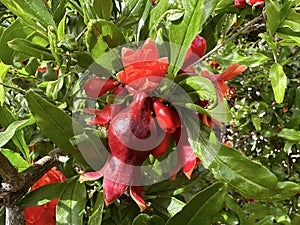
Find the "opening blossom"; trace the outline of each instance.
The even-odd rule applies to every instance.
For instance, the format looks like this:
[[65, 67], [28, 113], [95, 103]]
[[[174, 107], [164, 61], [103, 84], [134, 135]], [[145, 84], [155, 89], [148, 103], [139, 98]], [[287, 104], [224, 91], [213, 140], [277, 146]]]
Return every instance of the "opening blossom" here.
[[[45, 204], [38, 206], [34, 206], [26, 207], [24, 210], [24, 215], [26, 223], [26, 225], [55, 225], [56, 223], [56, 208], [58, 200], [58, 198], [55, 199]], [[59, 171], [55, 168], [53, 168], [50, 170], [45, 174], [31, 187], [30, 191], [32, 191], [47, 184], [49, 184], [66, 180], [66, 177]]]
[[[126, 103], [116, 104], [107, 104], [102, 110], [94, 109], [85, 109], [84, 112], [96, 116], [89, 120], [88, 124], [93, 125], [105, 126], [107, 129], [107, 135], [109, 150], [110, 154], [104, 166], [99, 171], [93, 172], [88, 172], [81, 175], [80, 180], [82, 182], [92, 180], [96, 180], [103, 177], [103, 185], [104, 199], [107, 205], [112, 203], [127, 191], [143, 212], [148, 206], [142, 197], [144, 190], [141, 180], [141, 167], [144, 162], [151, 154], [155, 157], [165, 154], [168, 150], [168, 146], [171, 136], [176, 145], [177, 164], [171, 174], [171, 179], [175, 178], [176, 174], [182, 167], [185, 175], [190, 179], [194, 169], [200, 162], [199, 158], [195, 155], [188, 141], [188, 136], [186, 128], [181, 124], [180, 115], [174, 107], [163, 99], [151, 96], [151, 92], [157, 88], [162, 80], [166, 75], [168, 67], [168, 58], [160, 58], [159, 52], [153, 40], [147, 39], [141, 49], [133, 50], [127, 48], [123, 48], [122, 53], [122, 60], [124, 69], [116, 74], [117, 79], [93, 78], [100, 85], [96, 85], [88, 80], [85, 85], [85, 90], [87, 95], [92, 98], [100, 97], [110, 91], [114, 94], [120, 96], [134, 95], [132, 100], [128, 106]], [[190, 66], [200, 59], [204, 54], [206, 50], [206, 42], [204, 38], [196, 36], [188, 50], [183, 66], [178, 75], [185, 73], [194, 73], [194, 68]], [[212, 76], [207, 71], [200, 74], [211, 80], [215, 85], [220, 99], [223, 99], [224, 94], [228, 88], [225, 81], [237, 75], [247, 68], [243, 66], [239, 66], [234, 64], [222, 73]]]

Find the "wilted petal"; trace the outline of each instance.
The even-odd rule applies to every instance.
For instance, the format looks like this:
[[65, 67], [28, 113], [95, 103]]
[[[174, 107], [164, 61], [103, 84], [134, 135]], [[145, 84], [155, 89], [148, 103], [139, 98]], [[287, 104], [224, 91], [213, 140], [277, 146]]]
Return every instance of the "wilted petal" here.
[[139, 207], [141, 212], [142, 212], [149, 207], [146, 203], [142, 197], [142, 193], [144, 192], [144, 188], [141, 186], [132, 186], [130, 189], [130, 194], [133, 200], [137, 203]]

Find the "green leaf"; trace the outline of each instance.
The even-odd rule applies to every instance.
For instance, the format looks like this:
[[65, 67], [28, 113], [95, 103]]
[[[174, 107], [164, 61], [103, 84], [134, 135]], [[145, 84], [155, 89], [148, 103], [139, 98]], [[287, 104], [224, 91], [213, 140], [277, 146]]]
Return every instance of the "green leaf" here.
[[18, 203], [18, 206], [23, 207], [33, 206], [37, 206], [42, 205], [50, 201], [60, 197], [65, 189], [69, 184], [71, 182], [77, 179], [77, 177], [73, 177], [63, 182], [58, 182], [44, 185], [25, 195], [25, 197], [21, 199]]
[[17, 121], [12, 122], [5, 130], [4, 132], [0, 132], [0, 147], [3, 147], [8, 141], [12, 139], [15, 134], [17, 130], [21, 129], [26, 126], [29, 125], [33, 124], [35, 122], [31, 119], [33, 118], [30, 118], [28, 119]]
[[269, 60], [270, 60], [270, 58], [263, 54], [257, 52], [253, 52], [252, 55], [248, 56], [244, 56], [240, 55], [236, 52], [233, 52], [233, 53], [222, 55], [222, 54], [215, 56], [214, 55], [214, 59], [221, 65], [226, 67], [234, 63], [241, 64], [245, 65], [249, 67], [256, 67], [264, 63]]
[[[232, 148], [219, 144], [213, 132], [211, 132], [209, 128], [199, 123], [196, 117], [186, 111], [182, 111], [182, 116], [181, 118], [187, 130], [189, 141], [195, 154], [200, 158], [205, 168], [210, 169], [216, 178], [227, 183], [233, 187], [244, 196], [259, 200], [284, 199], [295, 194], [300, 190], [300, 186], [294, 183], [286, 182], [278, 182], [277, 178], [270, 170], [258, 163], [249, 159], [240, 152]], [[283, 188], [286, 184], [287, 189]], [[258, 173], [261, 176], [257, 176]]]
[[194, 102], [200, 99], [201, 100], [208, 100], [210, 104], [210, 107], [216, 106], [217, 102], [217, 94], [216, 90], [214, 86], [210, 80], [202, 76], [197, 75], [195, 76], [189, 76], [185, 79], [179, 82], [179, 85], [188, 93], [192, 100], [192, 102]]
[[261, 121], [259, 116], [255, 114], [252, 114], [251, 117], [251, 121], [254, 126], [256, 131], [260, 131], [261, 129]]
[[47, 32], [47, 27], [50, 26], [56, 27], [56, 25], [53, 19], [53, 15], [51, 14], [47, 8], [45, 3], [44, 0], [37, 0], [33, 1], [27, 0], [13, 0], [15, 1], [7, 0], [1, 0], [2, 3], [15, 15], [23, 19], [25, 22], [39, 31], [44, 33], [46, 36]]
[[84, 20], [85, 24], [88, 24], [89, 21], [93, 19], [96, 19], [96, 14], [94, 9], [92, 5], [90, 0], [79, 0], [80, 2], [81, 7], [84, 14]]
[[297, 10], [293, 9], [289, 9], [289, 11], [286, 18], [285, 19], [281, 24], [280, 27], [286, 27], [296, 32], [300, 32], [300, 14], [295, 11]]
[[[20, 54], [8, 46], [8, 42], [16, 38], [23, 38], [29, 41], [32, 41], [41, 45], [44, 46], [48, 43], [48, 38], [45, 39], [37, 35], [36, 31], [30, 27], [25, 25], [20, 19], [17, 19], [14, 23], [7, 28], [2, 35], [0, 41], [0, 58], [2, 62], [8, 65], [12, 65], [14, 63], [14, 59], [17, 54]], [[27, 54], [21, 57], [21, 59], [26, 59], [28, 58]]]
[[281, 9], [279, 3], [275, 0], [266, 0], [265, 3], [266, 7], [267, 21], [267, 27], [270, 34], [270, 35], [274, 35], [277, 29], [280, 25], [282, 21], [280, 15]]
[[104, 200], [103, 191], [102, 191], [98, 193], [97, 199], [95, 203], [91, 209], [91, 213], [92, 212], [89, 218], [88, 225], [98, 225], [102, 224], [102, 217], [104, 205]]
[[82, 224], [83, 220], [83, 218], [86, 202], [86, 190], [84, 182], [80, 184], [78, 180], [74, 180], [74, 181], [68, 184], [61, 195], [57, 205], [56, 214], [56, 224], [59, 225], [64, 225], [69, 224], [73, 225]]
[[139, 22], [143, 14], [145, 9], [148, 2], [151, 2], [151, 0], [126, 0], [125, 3], [125, 7], [118, 22], [118, 26], [122, 28], [122, 29], [126, 29], [131, 27]]
[[293, 129], [284, 128], [278, 135], [278, 136], [291, 141], [299, 141], [300, 143], [300, 131], [295, 131], [297, 130]]
[[84, 130], [81, 126], [73, 121], [72, 122], [72, 118], [60, 109], [50, 103], [33, 91], [29, 90], [26, 94], [26, 98], [31, 112], [36, 120], [37, 124], [41, 130], [43, 134], [56, 144], [60, 149], [69, 154], [73, 157], [79, 162], [86, 164], [80, 153], [77, 148], [73, 146], [69, 140], [71, 138], [74, 136], [74, 130]]
[[123, 68], [120, 55], [120, 51], [115, 49], [125, 43], [126, 41], [122, 33], [118, 27], [111, 22], [104, 20], [100, 19], [98, 20], [91, 20], [88, 25], [88, 30], [86, 36], [86, 40], [89, 52], [90, 52], [93, 59], [100, 65], [111, 70], [117, 65], [118, 69]]
[[228, 191], [226, 183], [218, 182], [203, 190], [197, 194], [184, 206], [182, 210], [173, 217], [172, 217], [167, 221], [166, 225], [183, 225], [181, 224], [190, 225], [198, 225], [200, 220], [202, 225], [208, 225], [212, 224], [212, 217], [221, 209], [226, 196]]
[[53, 60], [54, 58], [50, 50], [38, 44], [36, 44], [32, 42], [25, 39], [20, 38], [16, 38], [11, 41], [8, 42], [8, 46], [14, 50], [20, 52], [29, 56], [31, 56], [35, 57], [39, 59], [46, 60]]
[[[22, 130], [17, 130], [15, 133], [15, 134], [12, 139], [13, 142], [26, 159], [29, 157], [29, 153], [30, 151], [24, 137], [24, 134]], [[0, 116], [1, 114], [0, 121], [0, 125], [1, 125], [6, 128], [10, 124], [15, 121], [16, 121], [15, 115], [9, 110], [8, 106], [4, 104], [4, 105], [0, 107]], [[33, 124], [34, 122], [34, 120], [30, 120], [32, 121]], [[30, 118], [33, 119], [33, 118], [34, 117]]]
[[273, 225], [274, 216], [270, 216], [272, 215], [268, 216], [267, 216], [262, 219], [256, 223], [254, 224], [257, 225]]
[[156, 215], [150, 216], [146, 214], [139, 214], [133, 221], [132, 225], [164, 225], [165, 223], [165, 221], [160, 216]]
[[209, 17], [216, 6], [219, 0], [212, 0], [208, 1], [202, 0], [182, 0], [182, 5], [177, 8], [183, 8], [184, 12], [184, 15], [182, 19], [171, 22], [169, 30], [169, 42], [176, 44], [173, 46], [171, 46], [171, 58], [170, 63], [169, 72], [174, 75], [178, 72], [183, 64], [184, 59], [188, 49], [191, 43], [197, 34], [202, 30], [202, 26]]
[[[0, 62], [0, 82], [3, 83], [4, 83], [4, 80], [8, 71], [10, 67], [10, 66], [3, 64], [5, 63]], [[3, 106], [3, 104], [5, 101], [5, 91], [4, 86], [0, 84], [0, 106]]]
[[18, 153], [8, 149], [0, 149], [1, 153], [9, 160], [12, 165], [18, 169], [18, 172], [21, 172], [31, 166], [30, 165], [30, 164], [22, 158], [22, 156]]
[[274, 93], [275, 101], [278, 103], [282, 103], [284, 99], [285, 91], [287, 84], [287, 79], [288, 79], [285, 74], [281, 65], [277, 63], [274, 63], [271, 68], [269, 73], [269, 77], [271, 81], [272, 88]]
[[110, 19], [113, 8], [113, 4], [111, 0], [94, 0], [93, 3], [93, 7], [95, 11], [95, 12], [100, 19], [104, 19], [108, 20]]

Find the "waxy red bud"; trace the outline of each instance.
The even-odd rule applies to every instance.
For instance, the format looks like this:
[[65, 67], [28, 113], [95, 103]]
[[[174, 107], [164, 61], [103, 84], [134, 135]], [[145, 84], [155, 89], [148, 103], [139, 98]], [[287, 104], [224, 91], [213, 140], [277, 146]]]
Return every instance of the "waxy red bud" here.
[[158, 99], [154, 99], [152, 103], [152, 107], [156, 116], [158, 124], [162, 129], [163, 130], [168, 133], [173, 133], [180, 125], [180, 118], [176, 110], [172, 107], [168, 106], [163, 103]]
[[84, 89], [87, 95], [92, 98], [97, 98], [102, 96], [109, 91], [113, 90], [115, 87], [119, 85], [119, 82], [111, 78], [107, 79], [102, 78], [98, 77], [93, 77], [88, 79], [84, 86]]
[[203, 37], [199, 36], [196, 36], [192, 42], [187, 52], [182, 69], [184, 69], [188, 66], [191, 65], [197, 61], [205, 54], [206, 50], [206, 41]]

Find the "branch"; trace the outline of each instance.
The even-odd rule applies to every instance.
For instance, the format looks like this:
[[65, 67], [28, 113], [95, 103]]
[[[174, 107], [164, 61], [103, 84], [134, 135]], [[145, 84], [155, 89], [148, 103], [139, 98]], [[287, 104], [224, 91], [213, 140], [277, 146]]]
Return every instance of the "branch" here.
[[237, 37], [247, 29], [251, 26], [257, 22], [261, 19], [262, 19], [262, 15], [259, 15], [261, 16], [255, 18], [247, 23], [239, 30], [235, 33], [229, 38], [227, 39], [219, 45], [215, 46], [212, 50], [207, 53], [197, 61], [193, 64], [193, 65], [203, 61], [206, 59], [222, 47], [229, 42], [233, 40]]
[[17, 186], [20, 181], [18, 178], [19, 178], [19, 175], [17, 170], [10, 162], [2, 153], [0, 150], [0, 175], [2, 178], [4, 182], [0, 183], [3, 185], [0, 188], [4, 189], [7, 191], [15, 191], [14, 187]]
[[[59, 165], [59, 163], [67, 161], [68, 157], [66, 157], [60, 149], [55, 149], [49, 153], [49, 155], [44, 157], [28, 168], [21, 173], [17, 173], [16, 170], [10, 163], [3, 154], [0, 154], [0, 174], [3, 179], [1, 183], [2, 188], [0, 188], [0, 206], [2, 205], [7, 207], [12, 206], [18, 202], [27, 192], [30, 187], [35, 183], [49, 170], [53, 167]], [[2, 162], [7, 163], [2, 165]]]

